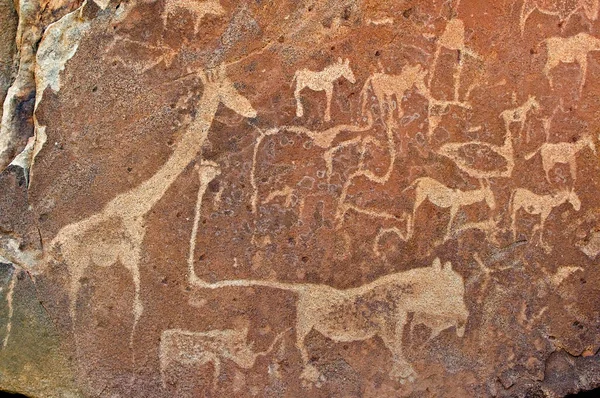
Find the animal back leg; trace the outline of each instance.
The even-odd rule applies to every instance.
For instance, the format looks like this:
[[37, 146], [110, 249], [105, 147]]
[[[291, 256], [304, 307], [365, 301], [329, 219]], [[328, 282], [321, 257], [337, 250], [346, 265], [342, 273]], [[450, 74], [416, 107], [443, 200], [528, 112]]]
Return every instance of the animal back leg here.
[[296, 116], [298, 117], [302, 117], [304, 113], [303, 106], [301, 100], [300, 94], [301, 90], [305, 87], [301, 84], [301, 81], [299, 77], [298, 77], [296, 81], [296, 88], [294, 94], [294, 96], [296, 100]]

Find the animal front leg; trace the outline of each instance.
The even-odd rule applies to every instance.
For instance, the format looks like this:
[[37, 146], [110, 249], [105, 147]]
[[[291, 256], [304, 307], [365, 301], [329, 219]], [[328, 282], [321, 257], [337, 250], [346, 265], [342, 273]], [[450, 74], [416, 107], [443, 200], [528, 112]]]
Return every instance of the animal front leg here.
[[332, 84], [330, 87], [325, 90], [326, 94], [326, 102], [327, 100], [326, 106], [326, 110], [324, 118], [325, 122], [329, 122], [331, 118], [330, 116], [331, 108], [332, 94], [333, 88]]
[[448, 240], [450, 238], [451, 228], [455, 217], [458, 211], [458, 206], [452, 206], [450, 209], [450, 218], [447, 227], [446, 235], [445, 236], [444, 241]]
[[575, 155], [573, 155], [569, 161], [569, 163], [570, 173], [573, 180], [573, 186], [576, 180], [577, 168], [577, 164]]
[[584, 53], [577, 57], [577, 62], [579, 63], [581, 71], [579, 90], [578, 93], [581, 98], [582, 91], [585, 84], [586, 77], [587, 73], [587, 53]]
[[389, 374], [391, 378], [397, 378], [402, 384], [406, 381], [413, 381], [416, 375], [416, 373], [412, 367], [407, 361], [404, 356], [402, 346], [402, 340], [404, 328], [407, 322], [407, 313], [403, 311], [396, 313], [396, 319], [394, 319], [395, 326], [387, 330], [383, 330], [380, 335], [385, 345], [390, 351], [392, 354], [392, 359], [393, 363], [392, 368]]

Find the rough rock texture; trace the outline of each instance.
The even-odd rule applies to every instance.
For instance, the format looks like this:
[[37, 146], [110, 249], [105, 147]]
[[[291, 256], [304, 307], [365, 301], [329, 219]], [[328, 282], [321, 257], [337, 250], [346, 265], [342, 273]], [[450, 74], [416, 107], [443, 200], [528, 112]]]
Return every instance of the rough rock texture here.
[[600, 160], [596, 151], [600, 134], [600, 28], [598, 0], [489, 2], [479, 1], [277, 0], [263, 1], [205, 0], [113, 1], [21, 0], [0, 2], [0, 93], [4, 99], [0, 145], [0, 388], [41, 397], [195, 397], [199, 396], [320, 397], [557, 397], [600, 386]]

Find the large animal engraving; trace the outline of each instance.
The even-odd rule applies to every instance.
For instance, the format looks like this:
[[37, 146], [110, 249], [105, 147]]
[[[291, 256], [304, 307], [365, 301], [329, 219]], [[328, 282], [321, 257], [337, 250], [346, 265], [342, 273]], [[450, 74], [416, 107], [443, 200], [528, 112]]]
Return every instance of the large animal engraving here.
[[[131, 272], [135, 290], [135, 297], [133, 307], [134, 321], [131, 339], [143, 310], [140, 294], [140, 283], [139, 264], [145, 232], [144, 217], [161, 198], [187, 165], [200, 151], [207, 136], [215, 114], [220, 103], [246, 117], [256, 117], [256, 112], [246, 98], [242, 97], [233, 86], [221, 66], [219, 70], [199, 74], [204, 86], [203, 94], [198, 106], [198, 115], [187, 128], [168, 161], [150, 178], [131, 190], [117, 196], [106, 205], [101, 212], [81, 221], [70, 224], [61, 229], [50, 245], [57, 248], [68, 269], [71, 281], [69, 289], [70, 313], [73, 323], [76, 318], [76, 304], [82, 277], [90, 266], [109, 266], [120, 263]], [[214, 178], [216, 165], [201, 163], [201, 181]]]
[[193, 270], [190, 276], [190, 283], [199, 288], [213, 289], [236, 286], [241, 287], [261, 286], [295, 292], [298, 297], [296, 313], [296, 345], [301, 354], [304, 367], [301, 377], [308, 383], [315, 383], [321, 374], [312, 363], [304, 341], [313, 329], [336, 342], [347, 342], [364, 340], [379, 336], [392, 355], [393, 361], [390, 377], [404, 381], [414, 379], [416, 373], [407, 360], [403, 350], [403, 333], [408, 320], [408, 313], [417, 314], [417, 320], [434, 319], [437, 326], [434, 332], [439, 334], [439, 329], [454, 326], [459, 337], [463, 337], [469, 312], [464, 302], [464, 283], [462, 277], [452, 269], [451, 263], [447, 262], [442, 266], [441, 262], [437, 257], [431, 267], [419, 268], [387, 275], [361, 286], [340, 290], [326, 285], [312, 284], [294, 284], [271, 281], [243, 280], [227, 280], [209, 284], [197, 277]]

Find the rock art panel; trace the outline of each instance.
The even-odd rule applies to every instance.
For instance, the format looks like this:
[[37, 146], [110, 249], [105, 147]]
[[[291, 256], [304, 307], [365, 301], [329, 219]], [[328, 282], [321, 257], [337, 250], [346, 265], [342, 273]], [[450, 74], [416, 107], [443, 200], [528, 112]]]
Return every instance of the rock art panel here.
[[467, 0], [441, 2], [352, 0], [286, 1], [54, 1], [47, 4], [30, 0], [14, 5], [14, 15], [0, 18], [13, 39], [0, 50], [2, 109], [0, 153], [0, 388], [43, 396], [186, 397], [208, 396], [329, 397], [558, 397], [599, 386], [600, 344], [598, 306], [600, 235], [598, 132], [598, 1], [519, 1], [508, 4]]

